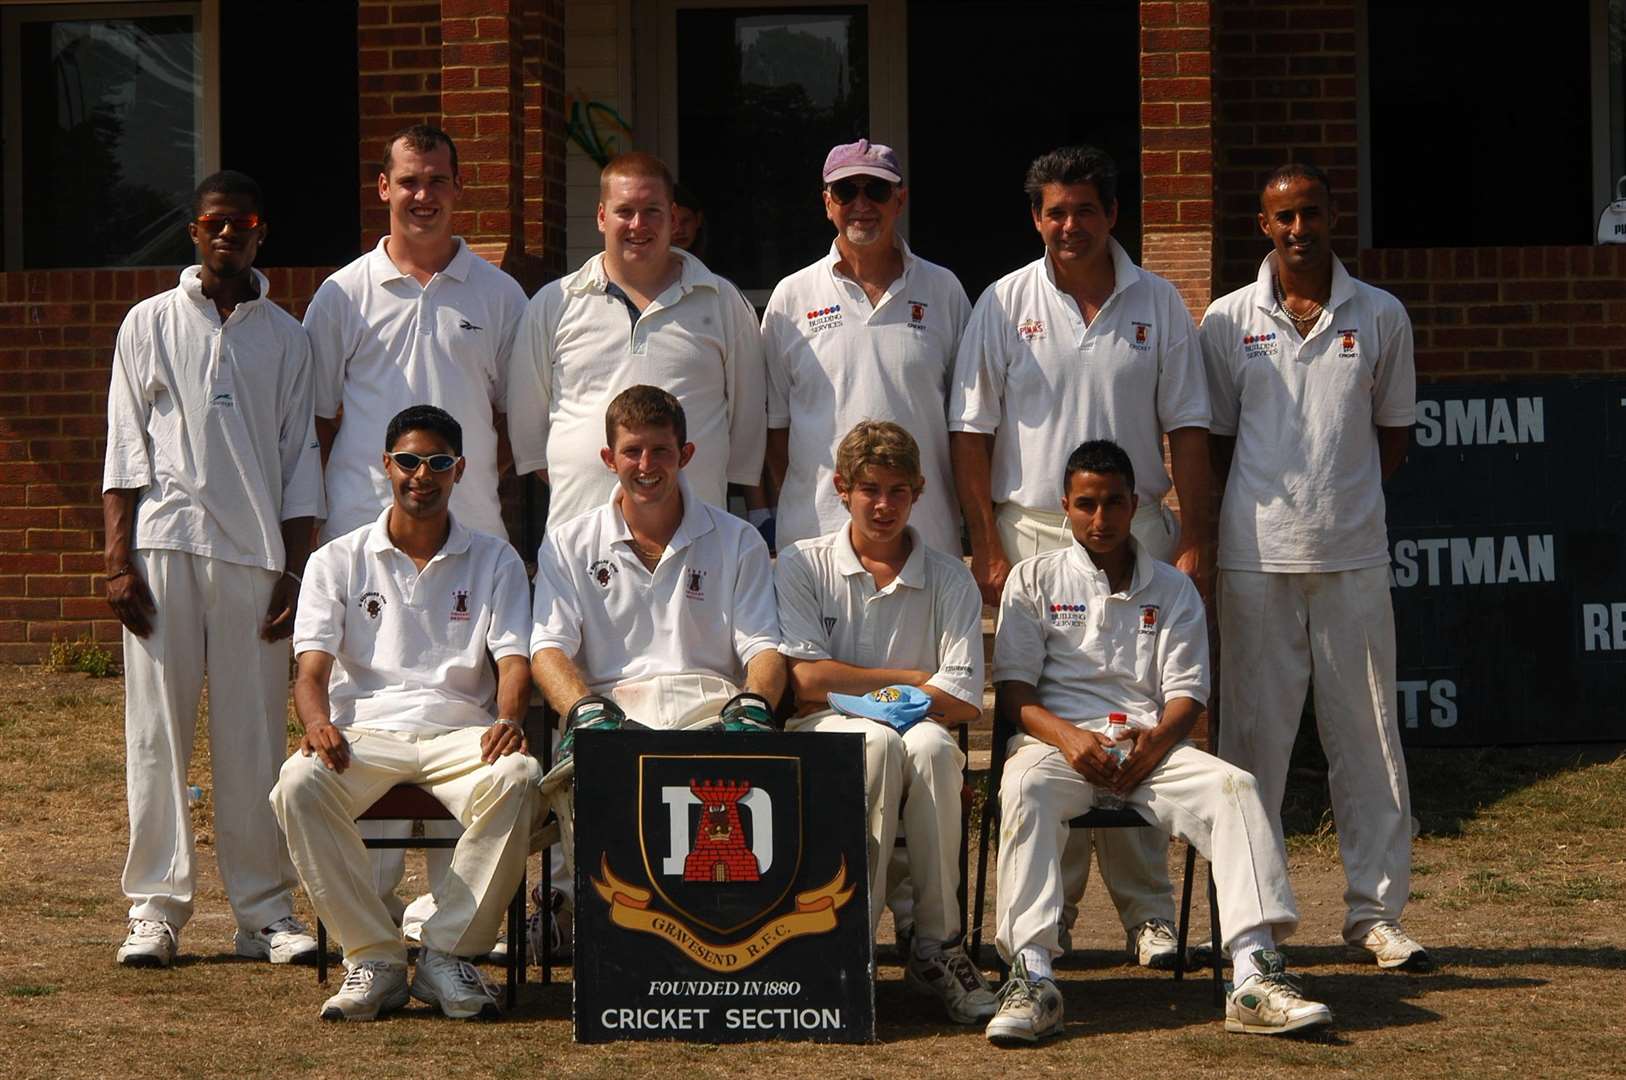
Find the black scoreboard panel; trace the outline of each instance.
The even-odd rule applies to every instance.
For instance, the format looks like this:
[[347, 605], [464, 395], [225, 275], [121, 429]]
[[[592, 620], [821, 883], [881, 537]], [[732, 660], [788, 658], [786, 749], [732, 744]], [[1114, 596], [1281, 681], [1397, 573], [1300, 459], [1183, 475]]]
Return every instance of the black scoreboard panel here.
[[1386, 487], [1398, 658], [1398, 712], [1404, 743], [1419, 747], [1626, 740], [1626, 380], [1590, 379], [1420, 385], [1417, 420], [1407, 461]]

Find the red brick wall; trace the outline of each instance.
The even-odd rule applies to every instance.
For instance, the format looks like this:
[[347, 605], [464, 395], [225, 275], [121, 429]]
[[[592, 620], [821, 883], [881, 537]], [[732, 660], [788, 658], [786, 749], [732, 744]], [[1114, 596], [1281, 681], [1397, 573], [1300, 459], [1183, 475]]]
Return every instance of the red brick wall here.
[[538, 259], [536, 281], [523, 281], [529, 292], [566, 271], [565, 178], [566, 147], [564, 102], [565, 96], [565, 0], [533, 0], [525, 32], [524, 89], [524, 221], [525, 249]]
[[[53, 639], [74, 640], [88, 634], [101, 642], [117, 642], [120, 632], [103, 599], [100, 489], [106, 433], [106, 398], [112, 349], [119, 325], [134, 302], [175, 286], [177, 268], [0, 273], [0, 542], [0, 662], [34, 662], [43, 657]], [[273, 298], [298, 316], [327, 269], [269, 270]]]
[[442, 64], [440, 3], [436, 0], [360, 0], [358, 14], [360, 144], [358, 162], [358, 195], [362, 211], [362, 249], [371, 248], [388, 232], [388, 211], [377, 195], [377, 181], [385, 139], [401, 128], [417, 122], [439, 123]]

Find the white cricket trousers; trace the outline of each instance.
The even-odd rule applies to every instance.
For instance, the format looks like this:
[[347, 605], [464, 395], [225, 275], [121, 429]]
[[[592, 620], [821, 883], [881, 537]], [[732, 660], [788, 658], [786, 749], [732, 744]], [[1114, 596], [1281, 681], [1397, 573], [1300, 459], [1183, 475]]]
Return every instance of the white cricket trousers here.
[[[1063, 924], [1070, 928], [1076, 920], [1078, 906], [1088, 882], [1090, 847], [1094, 846], [1103, 881], [1126, 931], [1152, 919], [1175, 920], [1175, 906], [1168, 868], [1168, 837], [1150, 829], [1073, 830], [1067, 841], [1061, 865], [1066, 897]], [[1014, 561], [1072, 545], [1075, 541], [1064, 514], [1023, 508], [1011, 502], [999, 505], [995, 520], [1008, 557]], [[1164, 503], [1146, 501], [1137, 509], [1131, 524], [1132, 536], [1157, 560], [1171, 563], [1181, 534], [1178, 521]]]
[[418, 784], [445, 806], [464, 827], [446, 875], [437, 882], [435, 913], [422, 924], [421, 941], [429, 948], [464, 957], [486, 954], [495, 942], [505, 912], [523, 875], [541, 771], [530, 754], [515, 752], [490, 765], [481, 761], [482, 726], [433, 735], [346, 728], [342, 729], [350, 748], [350, 765], [341, 773], [328, 769], [317, 756], [296, 752], [286, 760], [269, 801], [288, 836], [288, 849], [317, 915], [342, 943], [346, 961], [406, 962], [407, 949], [374, 883], [370, 857], [354, 818], [396, 784]]
[[1219, 624], [1222, 650], [1220, 756], [1256, 774], [1263, 802], [1279, 829], [1286, 777], [1308, 687], [1313, 686], [1316, 724], [1329, 767], [1329, 787], [1346, 881], [1344, 939], [1358, 942], [1375, 922], [1398, 920], [1409, 895], [1411, 839], [1409, 789], [1396, 712], [1396, 651], [1388, 566], [1329, 573], [1270, 573], [1223, 571], [1219, 576]]
[[200, 698], [207, 672], [209, 688], [209, 730], [215, 848], [220, 875], [239, 928], [256, 931], [292, 913], [292, 889], [296, 880], [283, 837], [266, 799], [287, 749], [288, 640], [266, 644], [259, 635], [277, 573], [174, 550], [143, 549], [132, 552], [131, 562], [149, 586], [156, 606], [151, 634], [144, 639], [124, 630], [126, 763], [130, 842], [121, 885], [131, 902], [128, 916], [184, 926], [193, 912], [195, 879], [193, 835], [186, 788]]
[[[1254, 779], [1247, 772], [1182, 742], [1125, 799], [1125, 804], [1145, 814], [1161, 832], [1187, 840], [1208, 859], [1215, 882], [1221, 926], [1229, 943], [1249, 931], [1265, 929], [1280, 943], [1297, 927], [1298, 916], [1287, 874], [1285, 847], [1266, 810]], [[1000, 786], [1001, 824], [997, 863], [996, 908], [996, 946], [1007, 963], [1028, 945], [1057, 956], [1064, 891], [1059, 861], [1070, 830], [1067, 822], [1093, 806], [1097, 790], [1054, 748], [1023, 735], [1011, 740], [1020, 746], [1007, 758]]]

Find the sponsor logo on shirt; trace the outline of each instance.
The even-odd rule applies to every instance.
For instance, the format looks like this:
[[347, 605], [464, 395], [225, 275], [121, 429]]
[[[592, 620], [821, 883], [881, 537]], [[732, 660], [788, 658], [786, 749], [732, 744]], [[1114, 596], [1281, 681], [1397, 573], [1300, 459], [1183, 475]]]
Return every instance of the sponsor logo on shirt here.
[[1051, 603], [1049, 607], [1048, 617], [1053, 624], [1060, 628], [1067, 628], [1083, 626], [1087, 623], [1087, 605], [1080, 603]]
[[1242, 339], [1242, 344], [1245, 358], [1250, 359], [1254, 358], [1275, 357], [1279, 351], [1278, 333], [1273, 331], [1266, 334], [1245, 335]]
[[685, 594], [689, 599], [700, 600], [705, 599], [704, 581], [708, 571], [691, 568], [686, 568], [685, 575]]
[[1151, 324], [1142, 322], [1132, 322], [1134, 333], [1130, 346], [1138, 351], [1150, 351], [1151, 347], [1150, 336]]
[[1344, 358], [1351, 358], [1357, 356], [1357, 329], [1352, 328], [1339, 330], [1335, 333], [1341, 338], [1339, 357]]
[[1030, 317], [1021, 321], [1017, 327], [1018, 337], [1025, 343], [1030, 343], [1035, 340], [1042, 339], [1045, 335], [1045, 324], [1041, 321]]
[[821, 308], [807, 311], [805, 315], [807, 322], [807, 332], [811, 334], [839, 326], [842, 320], [842, 310], [841, 305], [836, 304]]
[[451, 621], [467, 621], [471, 618], [467, 604], [469, 592], [466, 588], [452, 591], [453, 606], [449, 617]]
[[386, 604], [386, 599], [381, 593], [374, 591], [363, 592], [359, 599], [358, 606], [372, 620], [376, 621], [381, 615]]
[[822, 617], [822, 622], [826, 635], [832, 634], [837, 622], [837, 617]]
[[465, 318], [459, 322], [459, 328], [466, 331], [479, 332], [484, 329]]
[[613, 576], [618, 572], [618, 568], [611, 560], [601, 559], [592, 563], [587, 569], [588, 576], [603, 589], [608, 589]]
[[943, 673], [950, 676], [964, 677], [972, 674], [972, 666], [964, 664], [949, 664], [942, 667]]
[[233, 395], [229, 392], [221, 392], [213, 395], [210, 400], [210, 405], [227, 408], [234, 408], [235, 406]]
[[1141, 605], [1141, 616], [1139, 634], [1155, 634], [1159, 618], [1160, 606], [1155, 604]]
[[908, 324], [911, 328], [920, 329], [925, 329], [925, 321], [927, 304], [919, 301], [909, 301], [910, 318]]

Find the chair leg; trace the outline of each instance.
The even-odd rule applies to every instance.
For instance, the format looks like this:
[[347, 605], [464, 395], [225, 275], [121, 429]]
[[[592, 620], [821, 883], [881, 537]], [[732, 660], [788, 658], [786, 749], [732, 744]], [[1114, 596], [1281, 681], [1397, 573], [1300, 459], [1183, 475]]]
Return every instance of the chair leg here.
[[[960, 815], [961, 834], [958, 855], [958, 866], [961, 872], [957, 895], [962, 924], [960, 937], [962, 942], [966, 941], [969, 927], [968, 890], [970, 806], [966, 800], [962, 800]], [[962, 722], [957, 729], [958, 748], [967, 763], [962, 775], [962, 785], [969, 785], [968, 725]]]
[[1178, 961], [1175, 967], [1174, 975], [1175, 981], [1182, 981], [1185, 971], [1189, 926], [1189, 922], [1196, 858], [1196, 848], [1188, 842], [1183, 876], [1180, 918], [1178, 927], [1177, 950]]
[[316, 924], [317, 952], [317, 973], [319, 985], [326, 985], [328, 978], [328, 958], [327, 937], [325, 927], [321, 919], [317, 917]]
[[539, 921], [541, 938], [539, 943], [541, 959], [542, 976], [541, 981], [543, 985], [551, 985], [551, 970], [553, 961], [551, 913], [552, 894], [551, 857], [549, 847], [542, 850], [540, 892], [542, 899], [542, 917]]
[[988, 854], [991, 841], [993, 825], [998, 816], [996, 806], [997, 794], [989, 791], [983, 809], [978, 847], [978, 860], [975, 895], [973, 899], [972, 938], [971, 955], [975, 963], [980, 951], [982, 943]]
[[1213, 873], [1213, 865], [1209, 864], [1208, 892], [1211, 926], [1211, 944], [1213, 960], [1213, 995], [1215, 1007], [1223, 1011], [1225, 1004], [1225, 995], [1223, 975], [1223, 956], [1221, 950], [1221, 931], [1216, 888]]
[[526, 889], [523, 871], [520, 883], [508, 907], [508, 935], [509, 947], [506, 959], [506, 996], [507, 1008], [511, 1011], [517, 1003], [520, 976], [523, 966], [522, 942], [519, 938], [523, 917]]

